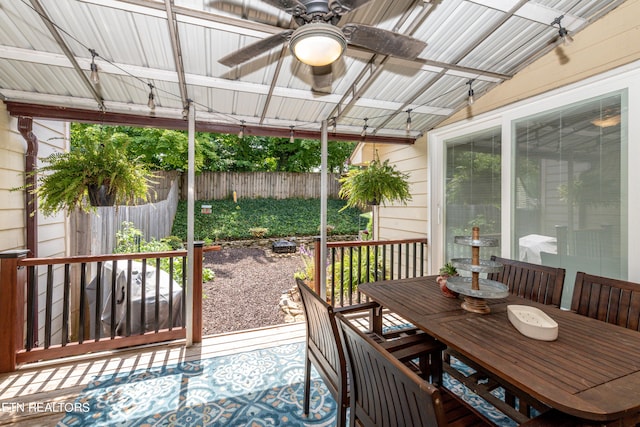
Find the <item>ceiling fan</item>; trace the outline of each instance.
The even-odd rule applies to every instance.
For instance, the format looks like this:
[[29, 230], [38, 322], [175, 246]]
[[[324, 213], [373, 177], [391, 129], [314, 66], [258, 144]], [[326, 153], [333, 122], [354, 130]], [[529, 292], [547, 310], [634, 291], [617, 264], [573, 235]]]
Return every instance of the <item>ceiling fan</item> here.
[[271, 49], [288, 41], [291, 52], [300, 61], [310, 66], [312, 71], [314, 89], [331, 87], [332, 71], [332, 63], [339, 59], [349, 45], [358, 46], [379, 54], [414, 60], [426, 48], [426, 43], [415, 38], [379, 28], [362, 24], [350, 23], [341, 26], [337, 26], [343, 15], [370, 2], [372, 0], [260, 0], [284, 11], [292, 16], [298, 27], [294, 29], [288, 29], [237, 50], [219, 60], [221, 64], [231, 67], [241, 64]]

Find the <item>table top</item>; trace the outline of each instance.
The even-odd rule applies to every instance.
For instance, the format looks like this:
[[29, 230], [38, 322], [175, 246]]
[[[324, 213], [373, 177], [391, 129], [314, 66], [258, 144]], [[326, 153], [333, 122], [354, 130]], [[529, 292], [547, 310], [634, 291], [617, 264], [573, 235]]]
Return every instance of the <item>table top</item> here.
[[[605, 421], [618, 419], [640, 412], [640, 333], [553, 307], [540, 304], [511, 295], [503, 299], [486, 300], [492, 312], [488, 314], [469, 313], [460, 307], [461, 300], [443, 297], [434, 276], [361, 284], [358, 289], [368, 297], [405, 318], [421, 329], [440, 340], [490, 372], [538, 400], [565, 413], [592, 420]], [[508, 320], [506, 307], [510, 304], [522, 304], [539, 308], [558, 323], [558, 338], [554, 341], [539, 341], [521, 335]]]

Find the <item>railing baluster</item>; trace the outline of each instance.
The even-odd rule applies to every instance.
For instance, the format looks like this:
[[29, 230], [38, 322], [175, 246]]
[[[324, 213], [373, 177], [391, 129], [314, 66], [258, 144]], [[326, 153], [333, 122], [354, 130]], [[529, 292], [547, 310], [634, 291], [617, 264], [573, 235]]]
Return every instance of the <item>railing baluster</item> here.
[[69, 337], [69, 326], [68, 322], [69, 318], [70, 296], [70, 286], [71, 282], [70, 271], [70, 264], [66, 263], [64, 267], [63, 300], [62, 327], [61, 344], [63, 347], [67, 345]]
[[353, 305], [353, 246], [349, 247], [349, 262], [348, 283], [348, 291], [349, 305]]
[[185, 255], [182, 259], [182, 301], [181, 300], [182, 308], [182, 328], [186, 328], [186, 296], [185, 298], [186, 293], [186, 289], [187, 267], [187, 259]]
[[159, 330], [160, 320], [160, 277], [161, 267], [160, 263], [161, 259], [156, 257], [156, 273], [155, 296], [155, 330], [156, 334]]
[[340, 264], [341, 266], [339, 274], [340, 278], [339, 288], [340, 292], [338, 296], [338, 297], [340, 301], [340, 306], [344, 306], [344, 266], [344, 259], [345, 261], [344, 252], [344, 247], [340, 247]]
[[424, 276], [424, 252], [426, 244], [425, 243], [421, 243], [420, 246], [420, 275], [423, 276]]
[[146, 289], [147, 267], [147, 259], [143, 259], [142, 262], [141, 290], [141, 295], [140, 318], [140, 335], [144, 335], [146, 328]]
[[413, 276], [411, 277], [416, 277], [417, 271], [417, 243], [414, 242], [413, 245], [413, 255], [414, 253], [413, 260]]
[[116, 306], [119, 299], [120, 291], [117, 287], [117, 277], [118, 275], [117, 260], [112, 262], [111, 292], [110, 323], [110, 337], [111, 339], [115, 338], [116, 332]]
[[386, 266], [387, 258], [387, 246], [389, 245], [383, 244], [382, 247], [382, 274], [383, 280], [387, 280], [387, 264]]
[[399, 243], [398, 246], [398, 264], [397, 268], [398, 272], [398, 279], [401, 279], [402, 277], [402, 244]]
[[78, 337], [80, 345], [84, 342], [85, 330], [85, 324], [86, 318], [85, 314], [86, 294], [86, 263], [82, 262], [81, 265], [80, 293], [79, 310], [79, 333]]
[[404, 245], [406, 250], [405, 253], [405, 277], [409, 277], [409, 273], [410, 265], [409, 267], [410, 261], [410, 256], [409, 258], [410, 252], [410, 247], [408, 243]]
[[132, 309], [132, 301], [131, 297], [132, 285], [132, 276], [133, 260], [128, 260], [127, 265], [126, 295], [126, 300], [125, 304], [126, 308], [126, 315], [125, 313], [126, 321], [126, 329], [125, 333], [126, 337], [131, 336]]
[[173, 287], [174, 279], [173, 281], [174, 269], [174, 264], [173, 266], [174, 258], [170, 256], [169, 261], [169, 278], [170, 276], [169, 285], [169, 300], [168, 304], [169, 310], [169, 330], [173, 330]]
[[370, 262], [370, 246], [366, 246], [366, 251], [365, 249], [366, 255], [366, 275], [365, 280], [367, 283], [371, 281], [370, 278], [371, 267]]
[[[362, 282], [362, 246], [358, 246], [358, 257], [357, 278], [357, 282], [359, 286]], [[361, 295], [362, 294], [358, 293], [358, 301], [360, 302]]]
[[52, 314], [53, 292], [53, 265], [48, 265], [47, 268], [46, 291], [45, 300], [46, 300], [45, 307], [45, 336], [44, 345], [45, 349], [49, 348], [51, 344], [51, 338], [52, 330], [51, 332]]
[[374, 246], [374, 281], [378, 281], [379, 279], [378, 269], [379, 259], [379, 245], [375, 245], [377, 246]]
[[26, 343], [26, 350], [29, 351], [35, 347], [34, 338], [34, 334], [38, 331], [34, 331], [35, 311], [36, 286], [37, 276], [37, 266], [29, 266], [29, 282], [27, 288], [27, 320]]
[[[331, 261], [332, 269], [331, 267], [330, 288], [330, 297], [331, 305], [335, 307], [335, 271], [336, 249], [332, 249], [331, 252]], [[324, 262], [324, 260], [321, 260], [321, 266]], [[320, 286], [319, 289], [322, 289], [322, 286]], [[322, 298], [325, 299], [326, 297]]]
[[94, 339], [97, 343], [101, 337], [101, 321], [102, 303], [103, 305], [102, 296], [102, 285], [103, 263], [99, 261], [97, 264], [96, 287], [96, 300], [94, 318]]
[[393, 280], [393, 254], [395, 253], [393, 244], [390, 244], [389, 247], [390, 252], [392, 252], [389, 255], [389, 271], [389, 279]]

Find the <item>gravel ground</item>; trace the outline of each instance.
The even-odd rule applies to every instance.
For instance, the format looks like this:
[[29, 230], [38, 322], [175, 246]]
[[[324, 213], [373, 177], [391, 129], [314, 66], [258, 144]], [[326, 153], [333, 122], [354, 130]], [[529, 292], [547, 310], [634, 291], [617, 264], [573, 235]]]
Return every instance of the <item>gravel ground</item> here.
[[204, 266], [212, 269], [215, 273], [215, 280], [203, 284], [204, 295], [203, 306], [203, 335], [215, 334], [280, 324], [284, 323], [284, 316], [279, 307], [279, 301], [281, 294], [295, 286], [294, 273], [302, 268], [302, 262], [298, 254], [272, 254], [271, 249], [247, 248], [230, 248], [226, 247], [219, 251], [205, 252]]

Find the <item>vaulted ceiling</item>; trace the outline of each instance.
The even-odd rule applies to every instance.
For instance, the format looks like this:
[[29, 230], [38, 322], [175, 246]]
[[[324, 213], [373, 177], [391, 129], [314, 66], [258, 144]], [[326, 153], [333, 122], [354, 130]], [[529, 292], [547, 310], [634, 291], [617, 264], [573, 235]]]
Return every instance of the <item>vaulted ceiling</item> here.
[[[366, 141], [409, 143], [466, 105], [470, 87], [476, 98], [508, 79], [536, 59], [561, 44], [558, 21], [572, 37], [580, 37], [578, 32], [623, 2], [619, 0], [369, 0], [329, 0], [328, 4], [363, 5], [343, 15], [336, 25], [363, 24], [413, 37], [427, 44], [414, 60], [376, 53], [354, 42], [333, 66], [330, 86], [315, 89], [311, 68], [294, 58], [286, 40], [238, 65], [229, 68], [218, 61], [241, 48], [299, 25], [284, 8], [301, 4], [311, 11], [321, 0], [0, 0], [0, 96], [12, 114], [59, 119], [165, 127], [186, 128], [183, 112], [190, 100], [196, 110], [197, 130], [235, 133], [244, 127], [245, 133], [317, 138], [322, 120], [330, 122], [331, 139], [360, 140], [366, 124]], [[92, 58], [99, 69], [99, 84], [90, 80]], [[152, 89], [156, 106], [153, 111], [148, 107], [149, 93]], [[411, 129], [406, 127], [410, 115]]]

